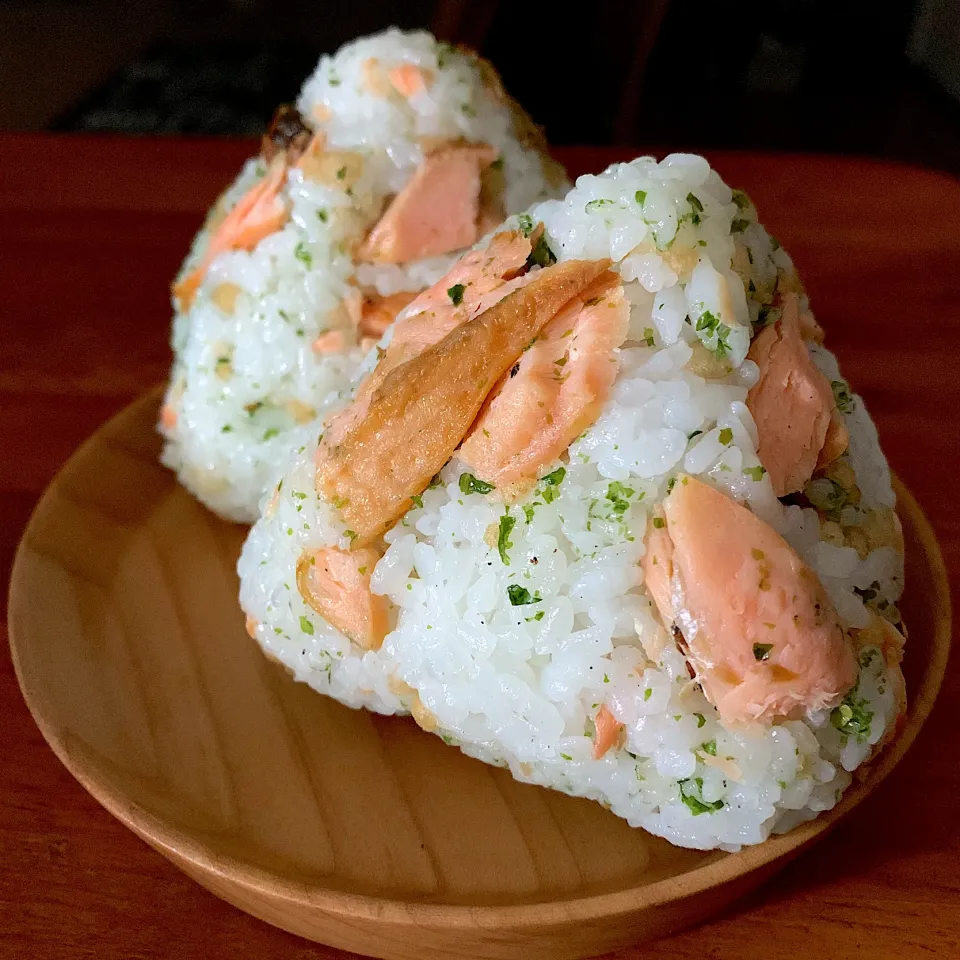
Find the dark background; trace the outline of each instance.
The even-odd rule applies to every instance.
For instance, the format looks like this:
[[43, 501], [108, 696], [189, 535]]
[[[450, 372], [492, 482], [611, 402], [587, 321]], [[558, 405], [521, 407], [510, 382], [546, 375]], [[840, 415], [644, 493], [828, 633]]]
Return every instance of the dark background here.
[[363, 0], [197, 0], [0, 0], [0, 128], [144, 134], [253, 135], [259, 133], [278, 101], [291, 100], [320, 53], [391, 24], [430, 27], [443, 39], [471, 44], [495, 62], [509, 88], [545, 126], [552, 143], [641, 144], [648, 147], [701, 149], [722, 147], [868, 154], [924, 163], [960, 173], [960, 31], [960, 4], [955, 0], [743, 0], [636, 0], [632, 2], [470, 2], [466, 0], [412, 0], [395, 4]]

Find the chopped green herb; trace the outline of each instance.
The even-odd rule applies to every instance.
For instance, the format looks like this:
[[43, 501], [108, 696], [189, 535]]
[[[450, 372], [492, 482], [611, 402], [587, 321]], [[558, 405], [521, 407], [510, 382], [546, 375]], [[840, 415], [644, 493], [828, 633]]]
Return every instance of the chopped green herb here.
[[833, 726], [843, 734], [856, 737], [858, 742], [864, 742], [869, 735], [871, 724], [874, 714], [868, 707], [868, 702], [864, 699], [857, 696], [857, 688], [853, 689], [831, 713], [830, 719]]
[[523, 509], [525, 517], [525, 523], [528, 524], [532, 522], [534, 516], [535, 508], [538, 504], [533, 503], [535, 504], [527, 504], [523, 505]]
[[422, 495], [411, 495], [410, 499], [417, 508], [422, 508], [423, 504]]
[[645, 342], [648, 347], [653, 347], [655, 344], [654, 331], [652, 328], [646, 327], [643, 332], [642, 340]]
[[465, 287], [463, 284], [456, 284], [447, 289], [447, 294], [454, 306], [458, 306], [462, 303]]
[[296, 259], [304, 264], [309, 269], [312, 264], [312, 254], [307, 248], [303, 241], [297, 243], [294, 251], [294, 255]]
[[608, 205], [612, 205], [614, 201], [607, 199], [596, 199], [585, 204], [585, 212], [589, 212], [598, 209], [603, 206]]
[[706, 723], [706, 719], [702, 713], [697, 712], [693, 714], [696, 716], [698, 721], [698, 729], [703, 727]]
[[702, 778], [698, 777], [691, 780], [687, 779], [678, 781], [681, 800], [691, 811], [694, 816], [719, 810], [724, 806], [724, 800], [709, 802], [702, 800]]
[[716, 336], [717, 343], [713, 350], [717, 357], [722, 359], [729, 351], [728, 337], [731, 329], [710, 311], [703, 311], [697, 321], [694, 329], [699, 333], [704, 332], [707, 338]]
[[740, 218], [735, 218], [731, 224], [731, 233], [742, 233], [751, 225], [751, 221]]
[[712, 740], [702, 743], [699, 749], [705, 754], [716, 757], [717, 746], [716, 741], [717, 740], [713, 739]]
[[752, 649], [755, 660], [760, 661], [764, 661], [768, 659], [770, 653], [773, 648], [773, 644], [768, 644], [754, 643]]
[[566, 474], [566, 469], [562, 466], [541, 478], [541, 485], [538, 492], [543, 498], [546, 503], [552, 503], [559, 495], [557, 488], [562, 482]]
[[443, 482], [439, 473], [433, 477], [428, 485], [428, 489], [432, 489], [440, 486]]
[[346, 166], [342, 166], [337, 170], [335, 175], [337, 180], [341, 181], [345, 178], [347, 170]]
[[344, 535], [352, 542], [358, 537], [358, 533], [352, 530], [344, 530]]
[[661, 517], [654, 517], [652, 521], [654, 529], [661, 529], [665, 528], [666, 524], [665, 519]]
[[502, 155], [496, 158], [490, 165], [490, 169], [495, 170], [502, 170], [504, 166], [504, 159]]
[[527, 266], [537, 265], [542, 267], [546, 267], [556, 263], [556, 257], [546, 242], [545, 235], [541, 234], [533, 250], [527, 260]]
[[611, 502], [613, 512], [617, 517], [621, 516], [628, 510], [630, 505], [629, 498], [634, 495], [635, 490], [618, 481], [610, 482], [604, 498]]
[[759, 482], [766, 473], [765, 468], [761, 465], [757, 465], [757, 466], [745, 468], [743, 470], [744, 475], [748, 476], [755, 482]]
[[653, 691], [652, 687], [647, 687], [644, 692], [644, 701], [648, 701], [652, 695]]
[[229, 433], [233, 431], [233, 427], [229, 424], [225, 424], [221, 429], [221, 433]]
[[686, 198], [695, 212], [698, 213], [702, 213], [704, 209], [702, 202], [692, 193], [688, 193]]
[[638, 204], [642, 205], [645, 201], [647, 195], [646, 191], [641, 190], [637, 190], [635, 194], [635, 200]]
[[524, 213], [517, 217], [519, 229], [525, 237], [529, 237], [533, 231], [534, 227], [534, 221], [529, 215]]
[[459, 488], [461, 492], [467, 495], [474, 493], [482, 494], [486, 494], [495, 489], [494, 485], [481, 480], [470, 473], [462, 473], [459, 479]]
[[303, 632], [310, 635], [314, 635], [314, 627], [310, 620], [305, 616], [301, 615], [299, 618], [300, 627]]
[[512, 548], [513, 544], [509, 537], [516, 523], [516, 519], [510, 516], [509, 512], [505, 512], [500, 519], [497, 545], [499, 554], [503, 563], [508, 566], [510, 562], [508, 555], [508, 550]]
[[733, 432], [731, 428], [722, 428], [719, 432], [719, 441], [724, 445], [731, 445], [733, 438]]
[[322, 222], [326, 223], [328, 220], [328, 212], [325, 208], [321, 208], [316, 211], [317, 218]]
[[734, 190], [732, 193], [732, 200], [739, 210], [743, 211], [751, 206], [751, 202], [747, 194], [739, 190]]
[[540, 610], [533, 617], [526, 618], [526, 622], [536, 621], [537, 622], [541, 621], [545, 615], [545, 611]]
[[268, 428], [263, 435], [263, 441], [267, 441], [280, 434], [278, 428]]
[[566, 760], [567, 761], [572, 761], [572, 757], [569, 755], [565, 753], [561, 753], [560, 755], [562, 759]]
[[539, 593], [531, 594], [529, 590], [518, 584], [510, 584], [507, 588], [507, 594], [512, 606], [522, 606], [540, 602], [542, 598]]
[[837, 517], [842, 509], [846, 504], [848, 499], [847, 491], [838, 483], [828, 477], [819, 477], [809, 482], [803, 491], [810, 503], [819, 510], [827, 514]]
[[853, 410], [854, 402], [848, 386], [845, 381], [831, 381], [831, 387], [835, 403], [839, 412], [844, 413], [848, 413]]

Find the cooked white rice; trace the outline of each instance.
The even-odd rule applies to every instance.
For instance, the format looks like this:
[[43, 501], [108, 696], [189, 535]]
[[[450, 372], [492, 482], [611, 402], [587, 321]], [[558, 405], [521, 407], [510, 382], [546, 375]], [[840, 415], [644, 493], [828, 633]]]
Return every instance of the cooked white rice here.
[[[851, 696], [865, 727], [858, 735], [844, 733], [828, 710], [754, 731], [727, 726], [688, 675], [686, 662], [655, 617], [638, 567], [650, 513], [679, 471], [693, 474], [725, 491], [772, 524], [819, 574], [847, 628], [868, 628], [875, 609], [894, 621], [902, 583], [902, 555], [890, 545], [864, 551], [864, 559], [811, 509], [781, 504], [757, 460], [757, 431], [744, 401], [758, 369], [746, 356], [752, 320], [763, 320], [775, 291], [799, 288], [790, 259], [758, 224], [748, 199], [731, 191], [700, 157], [673, 155], [658, 163], [646, 157], [580, 179], [565, 200], [542, 203], [530, 215], [546, 224], [548, 243], [560, 259], [611, 257], [621, 274], [631, 306], [629, 339], [619, 351], [620, 373], [601, 417], [569, 449], [560, 483], [545, 482], [507, 511], [495, 494], [464, 494], [457, 483], [465, 468], [454, 457], [416, 507], [385, 535], [389, 546], [373, 575], [373, 587], [398, 607], [397, 623], [378, 652], [362, 652], [311, 610], [297, 593], [293, 570], [301, 551], [337, 542], [343, 526], [314, 492], [313, 442], [305, 445], [252, 530], [240, 560], [241, 602], [259, 644], [303, 681], [345, 703], [390, 713], [411, 710], [420, 724], [484, 761], [508, 766], [517, 778], [597, 800], [631, 823], [686, 847], [734, 849], [763, 839], [834, 806], [857, 768], [890, 729], [898, 710], [896, 672], [873, 645], [861, 648], [859, 682]], [[861, 398], [852, 395], [841, 407], [852, 440], [844, 461], [852, 467], [863, 495], [859, 506], [841, 505], [843, 527], [869, 529], [874, 513], [894, 506], [889, 471]], [[626, 726], [626, 745], [594, 760], [592, 718], [602, 703]], [[704, 357], [697, 338], [715, 348], [718, 334], [727, 338], [732, 373], [708, 380], [689, 369]], [[814, 361], [843, 390], [835, 359], [825, 348], [813, 346]], [[490, 527], [502, 529], [505, 512], [514, 522], [501, 549], [491, 545]], [[730, 329], [694, 329], [706, 309]], [[510, 585], [524, 588], [532, 602], [515, 607], [507, 596]]]
[[[357, 264], [348, 253], [379, 215], [386, 198], [403, 187], [424, 157], [424, 142], [461, 139], [494, 145], [501, 157], [507, 209], [518, 209], [565, 188], [554, 164], [545, 158], [512, 105], [485, 81], [485, 68], [473, 57], [436, 42], [428, 33], [393, 30], [348, 44], [332, 57], [324, 56], [300, 95], [298, 107], [313, 128], [325, 132], [328, 149], [362, 154], [362, 170], [341, 184], [325, 185], [292, 169], [283, 192], [292, 214], [283, 228], [261, 241], [252, 252], [225, 252], [213, 260], [191, 309], [175, 314], [172, 339], [175, 362], [166, 399], [168, 422], [160, 427], [166, 439], [162, 462], [177, 471], [183, 484], [215, 511], [237, 521], [253, 521], [258, 501], [302, 436], [311, 433], [310, 422], [348, 392], [361, 352], [318, 355], [310, 346], [332, 323], [354, 283], [383, 294], [423, 289], [444, 273], [457, 254], [400, 265]], [[373, 60], [381, 77], [391, 68], [407, 62], [431, 70], [436, 78], [428, 89], [409, 98], [370, 91], [369, 63]], [[263, 160], [251, 158], [213, 211], [227, 211], [267, 171]], [[198, 235], [180, 274], [185, 276], [201, 259], [211, 232], [206, 226]], [[215, 294], [226, 283], [240, 289], [228, 310]]]

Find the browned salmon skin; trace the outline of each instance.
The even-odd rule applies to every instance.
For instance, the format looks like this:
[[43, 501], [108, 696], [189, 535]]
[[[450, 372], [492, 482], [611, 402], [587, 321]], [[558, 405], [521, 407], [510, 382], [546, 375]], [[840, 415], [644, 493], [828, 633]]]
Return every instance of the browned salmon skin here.
[[819, 579], [776, 531], [746, 508], [706, 483], [682, 475], [663, 504], [663, 516], [655, 518], [642, 564], [648, 588], [668, 629], [679, 630], [685, 653], [704, 692], [724, 720], [735, 723], [770, 722], [809, 710], [835, 707], [857, 679], [857, 665], [853, 647]]
[[359, 417], [346, 416], [346, 429], [325, 432], [317, 450], [317, 493], [340, 510], [357, 546], [371, 543], [410, 508], [410, 496], [420, 494], [453, 453], [469, 429], [491, 389], [550, 319], [608, 268], [608, 262], [568, 261], [537, 271], [529, 283], [478, 316], [457, 327], [441, 341], [390, 371], [373, 393]]
[[532, 248], [531, 241], [518, 231], [505, 231], [493, 236], [487, 248], [466, 253], [440, 281], [420, 294], [398, 314], [390, 343], [377, 366], [358, 387], [353, 402], [327, 424], [326, 439], [333, 444], [350, 426], [364, 415], [374, 393], [391, 370], [437, 343], [458, 326], [492, 306], [523, 282], [525, 277], [507, 281], [524, 269]]

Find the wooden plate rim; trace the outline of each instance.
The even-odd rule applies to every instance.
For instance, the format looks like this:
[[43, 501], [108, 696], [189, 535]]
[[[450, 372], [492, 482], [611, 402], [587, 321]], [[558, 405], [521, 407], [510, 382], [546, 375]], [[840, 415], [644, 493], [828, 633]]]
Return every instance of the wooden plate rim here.
[[506, 925], [517, 931], [556, 923], [619, 916], [686, 898], [746, 875], [784, 856], [795, 855], [829, 830], [878, 786], [904, 756], [928, 717], [944, 677], [951, 641], [951, 599], [946, 566], [934, 531], [917, 500], [895, 474], [892, 478], [900, 513], [907, 515], [922, 549], [931, 580], [933, 596], [943, 615], [935, 618], [931, 655], [919, 687], [911, 692], [906, 721], [895, 739], [887, 745], [864, 779], [850, 788], [837, 806], [793, 830], [673, 877], [617, 891], [559, 900], [512, 905], [441, 904], [361, 894], [306, 884], [282, 877], [234, 856], [211, 854], [202, 842], [144, 809], [91, 774], [40, 712], [21, 670], [16, 639], [18, 611], [26, 601], [21, 568], [26, 543], [63, 473], [83, 457], [99, 436], [141, 406], [157, 405], [162, 388], [157, 386], [119, 412], [85, 440], [51, 481], [32, 513], [14, 557], [8, 599], [8, 632], [13, 664], [24, 700], [44, 739], [74, 778], [110, 813], [146, 842], [176, 863], [183, 860], [202, 874], [218, 877], [256, 893], [314, 907], [332, 915], [409, 927], [438, 926], [453, 930]]

